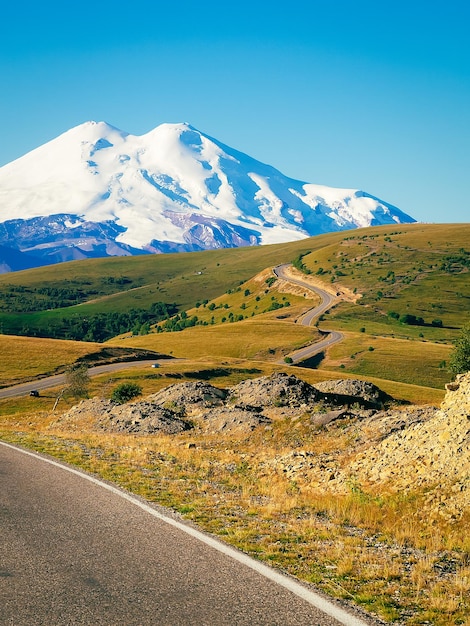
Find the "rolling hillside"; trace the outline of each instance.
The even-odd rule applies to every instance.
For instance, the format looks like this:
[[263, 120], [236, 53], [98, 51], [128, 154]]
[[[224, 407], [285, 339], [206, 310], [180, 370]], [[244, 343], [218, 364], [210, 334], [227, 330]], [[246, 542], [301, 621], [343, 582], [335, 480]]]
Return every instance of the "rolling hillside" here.
[[[338, 329], [346, 332], [345, 340], [312, 365], [364, 376], [373, 376], [441, 388], [449, 378], [445, 365], [451, 345], [469, 318], [470, 286], [469, 280], [470, 253], [466, 242], [470, 240], [470, 225], [413, 225], [375, 227], [322, 235], [301, 241], [270, 246], [227, 249], [191, 253], [90, 260], [25, 271], [0, 277], [0, 327], [4, 333], [70, 339], [104, 341], [120, 335], [127, 336], [125, 345], [143, 347], [184, 357], [191, 344], [191, 355], [252, 358], [275, 360], [295, 347], [312, 340], [312, 331], [297, 329], [295, 337], [287, 327], [308, 304], [301, 295], [289, 296], [290, 309], [278, 311], [287, 301], [274, 283], [255, 286], [250, 281], [261, 272], [279, 263], [292, 262], [310, 279], [338, 292], [346, 291], [352, 296], [341, 302], [319, 322], [319, 329]], [[154, 332], [171, 330], [165, 321], [176, 313], [196, 319], [193, 326], [178, 333]], [[269, 341], [260, 341], [265, 318], [279, 327]], [[249, 350], [239, 347], [251, 335], [259, 335]], [[241, 340], [226, 340], [229, 334], [239, 336]]]

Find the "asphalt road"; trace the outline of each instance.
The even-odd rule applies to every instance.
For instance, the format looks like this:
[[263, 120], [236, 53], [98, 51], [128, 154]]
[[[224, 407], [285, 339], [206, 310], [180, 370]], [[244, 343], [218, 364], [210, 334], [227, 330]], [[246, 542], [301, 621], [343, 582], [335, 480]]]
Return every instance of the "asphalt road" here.
[[363, 626], [374, 622], [358, 618], [291, 579], [202, 533], [170, 513], [152, 506], [90, 476], [55, 461], [0, 442], [0, 624], [7, 626], [70, 626], [74, 625], [113, 626], [244, 626], [338, 626]]
[[[336, 298], [326, 291], [310, 284], [307, 281], [289, 276], [285, 270], [292, 265], [284, 264], [273, 268], [275, 275], [290, 283], [300, 286], [306, 290], [312, 291], [318, 295], [321, 301], [319, 305], [309, 310], [299, 319], [299, 323], [306, 326], [311, 326], [316, 318], [332, 307]], [[296, 363], [308, 359], [343, 339], [342, 333], [335, 331], [326, 330], [322, 332], [326, 334], [325, 338], [296, 351], [289, 353], [289, 357]]]
[[[60, 374], [45, 378], [0, 389], [0, 398], [17, 397], [29, 394], [30, 391], [35, 390], [39, 391], [65, 384], [65, 374]], [[156, 363], [159, 361], [146, 360], [141, 361], [130, 361], [90, 367], [88, 371], [89, 376], [94, 376], [108, 372], [113, 372], [134, 367], [151, 367], [152, 363]]]

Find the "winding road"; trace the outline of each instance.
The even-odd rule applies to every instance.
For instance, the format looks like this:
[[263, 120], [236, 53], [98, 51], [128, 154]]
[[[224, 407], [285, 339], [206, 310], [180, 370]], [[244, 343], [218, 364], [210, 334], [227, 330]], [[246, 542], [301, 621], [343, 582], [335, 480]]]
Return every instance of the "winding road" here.
[[[279, 278], [317, 294], [322, 301], [319, 305], [307, 311], [299, 320], [302, 325], [311, 326], [314, 320], [332, 306], [336, 298], [326, 291], [302, 279], [290, 276], [287, 271], [291, 264], [282, 264], [273, 268], [274, 274]], [[0, 398], [18, 397], [28, 394], [33, 390], [39, 391], [65, 384], [65, 374], [56, 375], [0, 389]], [[326, 334], [325, 338], [302, 348], [289, 354], [294, 364], [313, 356], [343, 339], [343, 335], [336, 331], [321, 331]], [[117, 371], [134, 367], [147, 367], [159, 361], [146, 360], [142, 361], [124, 362], [97, 366], [87, 369], [90, 377], [105, 373]]]
[[[298, 320], [300, 324], [307, 326], [311, 326], [316, 318], [332, 307], [337, 298], [324, 290], [300, 278], [293, 277], [286, 271], [293, 266], [290, 264], [282, 264], [273, 268], [274, 274], [279, 278], [313, 292], [319, 296], [321, 301], [319, 305], [309, 310]], [[313, 343], [287, 355], [292, 359], [293, 363], [297, 363], [305, 360], [321, 352], [327, 348], [343, 339], [343, 334], [339, 332], [327, 330], [322, 332], [326, 334], [325, 338], [319, 341]]]
[[152, 505], [92, 476], [48, 458], [0, 441], [0, 624], [7, 626], [336, 626], [366, 626], [377, 622], [355, 614], [300, 583], [224, 544], [184, 522], [173, 513]]

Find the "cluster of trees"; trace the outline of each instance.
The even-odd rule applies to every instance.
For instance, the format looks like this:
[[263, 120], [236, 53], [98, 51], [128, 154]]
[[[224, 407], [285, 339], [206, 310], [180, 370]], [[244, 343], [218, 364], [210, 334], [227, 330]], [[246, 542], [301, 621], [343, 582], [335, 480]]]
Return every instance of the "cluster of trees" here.
[[[422, 317], [411, 314], [404, 314], [400, 315], [399, 313], [392, 311], [388, 312], [388, 316], [399, 321], [399, 322], [408, 325], [423, 326], [427, 325]], [[440, 328], [444, 325], [441, 319], [435, 319], [431, 321], [431, 326]]]
[[310, 251], [307, 251], [306, 253], [300, 254], [292, 261], [292, 265], [297, 269], [302, 272], [306, 274], [311, 274], [311, 270], [305, 266], [304, 262], [303, 264], [303, 259], [306, 255], [310, 253]]
[[102, 342], [114, 336], [128, 332], [135, 334], [147, 334], [150, 330], [150, 326], [175, 314], [177, 308], [175, 304], [169, 304], [162, 302], [156, 302], [148, 309], [131, 309], [125, 312], [114, 312], [102, 313], [87, 317], [75, 317], [64, 318], [62, 330], [65, 338], [86, 341]]
[[273, 300], [270, 305], [266, 310], [267, 311], [272, 311], [277, 310], [284, 307], [289, 307], [290, 305], [290, 301], [280, 302]]
[[80, 289], [65, 287], [46, 287], [32, 288], [21, 285], [4, 285], [0, 291], [0, 310], [12, 313], [23, 313], [62, 308], [74, 305], [85, 300], [91, 294]]
[[162, 325], [157, 328], [157, 332], [175, 332], [183, 330], [186, 328], [192, 327], [202, 323], [199, 320], [197, 316], [189, 317], [185, 311], [184, 311], [166, 320]]
[[[109, 312], [92, 315], [83, 315], [75, 314], [69, 317], [64, 317], [60, 320], [52, 318], [46, 324], [33, 327], [7, 325], [6, 320], [1, 323], [1, 332], [22, 335], [82, 341], [103, 342], [119, 334], [130, 332], [137, 334], [148, 334], [151, 325], [173, 316], [177, 311], [176, 305], [162, 302], [156, 302], [148, 309], [130, 309], [125, 312]], [[21, 320], [15, 319], [10, 324], [18, 324]]]
[[[69, 307], [88, 300], [92, 296], [102, 295], [115, 291], [114, 287], [120, 288], [133, 282], [130, 278], [123, 276], [116, 277], [112, 276], [103, 276], [100, 280], [101, 284], [92, 285], [91, 281], [64, 281], [55, 286], [46, 285], [35, 287], [23, 285], [5, 284], [0, 287], [0, 310], [12, 313], [24, 313]], [[78, 282], [78, 286], [70, 286], [73, 282]]]

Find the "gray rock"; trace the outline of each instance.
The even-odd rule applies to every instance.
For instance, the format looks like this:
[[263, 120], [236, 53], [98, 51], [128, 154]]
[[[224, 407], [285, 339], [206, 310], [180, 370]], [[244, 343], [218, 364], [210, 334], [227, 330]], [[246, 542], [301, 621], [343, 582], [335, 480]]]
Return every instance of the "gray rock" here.
[[292, 375], [284, 373], [273, 373], [271, 376], [248, 380], [243, 381], [231, 389], [227, 400], [239, 406], [264, 407], [264, 406], [279, 407], [284, 406], [293, 407], [311, 404], [317, 401], [320, 395], [314, 387]]
[[374, 384], [362, 380], [354, 379], [339, 379], [337, 380], [329, 380], [317, 383], [313, 386], [324, 395], [326, 400], [337, 405], [351, 405], [356, 403], [363, 407], [370, 408], [380, 408], [385, 403], [393, 399]]

